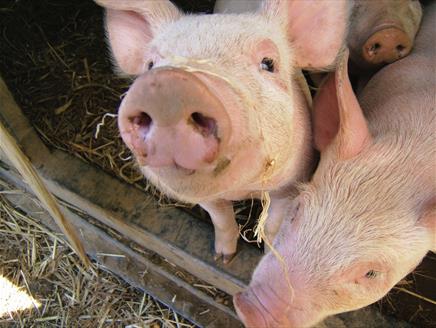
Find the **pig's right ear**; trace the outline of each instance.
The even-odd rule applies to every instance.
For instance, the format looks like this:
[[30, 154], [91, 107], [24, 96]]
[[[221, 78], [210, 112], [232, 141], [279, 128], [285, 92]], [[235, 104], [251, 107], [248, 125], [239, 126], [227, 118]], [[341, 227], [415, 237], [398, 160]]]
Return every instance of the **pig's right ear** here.
[[313, 133], [315, 146], [321, 153], [329, 147], [333, 146], [336, 150], [336, 154], [339, 159], [349, 159], [360, 153], [363, 148], [370, 142], [371, 138], [365, 118], [352, 88], [348, 75], [347, 66], [348, 65], [348, 48], [341, 57], [336, 72], [329, 74], [315, 97], [313, 105]]
[[107, 36], [116, 63], [123, 73], [131, 75], [137, 75], [143, 72], [146, 64], [146, 60], [145, 55], [148, 50], [150, 42], [153, 38], [157, 30], [164, 24], [176, 20], [182, 15], [176, 7], [169, 0], [156, 0], [152, 1], [134, 0], [125, 1], [115, 0], [94, 0], [100, 5], [106, 8], [106, 26]]
[[350, 2], [347, 0], [322, 0], [318, 1], [310, 0], [265, 0], [262, 7], [261, 12], [271, 20], [279, 21], [281, 25], [285, 28], [289, 42], [292, 46], [294, 51], [295, 65], [298, 67], [310, 70], [316, 70], [325, 69], [334, 66], [336, 58], [344, 43], [348, 27], [348, 18], [350, 14]]

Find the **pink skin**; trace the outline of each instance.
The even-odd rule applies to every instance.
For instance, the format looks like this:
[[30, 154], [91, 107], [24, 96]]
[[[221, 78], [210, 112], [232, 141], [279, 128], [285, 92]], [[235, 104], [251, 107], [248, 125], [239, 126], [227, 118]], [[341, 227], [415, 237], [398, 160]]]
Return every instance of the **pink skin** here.
[[[167, 0], [141, 1], [97, 0], [99, 4], [107, 8], [106, 23], [108, 38], [115, 62], [122, 73], [137, 76], [119, 109], [119, 125], [122, 137], [135, 156], [144, 175], [164, 193], [178, 200], [199, 204], [210, 214], [215, 230], [215, 254], [227, 264], [235, 253], [239, 235], [231, 200], [259, 197], [262, 191], [271, 191], [271, 219], [266, 231], [272, 235], [280, 223], [285, 191], [292, 189], [295, 182], [306, 180], [310, 174], [313, 150], [310, 143], [311, 135], [307, 100], [303, 92], [307, 85], [301, 84], [301, 68], [324, 69], [334, 66], [336, 57], [345, 36], [348, 10], [347, 1], [323, 2], [315, 7], [301, 1], [266, 1], [257, 13], [236, 15], [183, 15]], [[314, 18], [320, 22], [314, 30], [305, 28]]]
[[[353, 93], [347, 72], [347, 54], [343, 59], [335, 75], [330, 74], [315, 99], [314, 136], [316, 145], [321, 152], [321, 161], [311, 182], [302, 186], [298, 197], [288, 205], [287, 213], [274, 241], [274, 247], [284, 260], [284, 269], [271, 251], [262, 259], [255, 271], [249, 289], [233, 298], [239, 316], [247, 327], [310, 327], [330, 315], [361, 308], [382, 298], [392, 287], [417, 266], [428, 251], [436, 251], [436, 182], [434, 178], [434, 166], [436, 154], [434, 134], [435, 115], [434, 42], [434, 22], [436, 18], [436, 4], [426, 8], [423, 25], [417, 37], [415, 48], [409, 56], [384, 68], [373, 77], [359, 96], [360, 105]], [[287, 274], [291, 287], [286, 283]]]

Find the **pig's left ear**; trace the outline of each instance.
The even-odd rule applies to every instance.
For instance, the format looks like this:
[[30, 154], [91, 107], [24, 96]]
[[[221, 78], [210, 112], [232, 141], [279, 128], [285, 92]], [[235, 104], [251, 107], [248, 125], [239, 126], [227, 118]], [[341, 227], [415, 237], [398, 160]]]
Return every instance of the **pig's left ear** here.
[[320, 1], [302, 0], [265, 0], [263, 5], [262, 12], [268, 16], [271, 20], [275, 20], [279, 19], [281, 24], [285, 27], [289, 41], [294, 48], [296, 65], [298, 67], [311, 70], [325, 69], [334, 65], [336, 57], [343, 44], [346, 37], [350, 7], [349, 1], [345, 0], [324, 0]]
[[348, 63], [348, 49], [346, 49], [342, 55], [335, 73], [330, 73], [320, 88], [314, 100], [313, 107], [313, 133], [315, 146], [321, 153], [329, 147], [332, 146], [336, 148], [337, 157], [344, 160], [356, 156], [370, 142], [371, 138], [365, 118], [352, 88], [348, 75], [347, 65]]
[[151, 1], [137, 0], [94, 0], [100, 5], [106, 8], [106, 25], [107, 37], [116, 63], [123, 73], [131, 75], [137, 75], [143, 72], [146, 64], [146, 56], [149, 49], [149, 45], [159, 28], [166, 23], [176, 20], [182, 15], [174, 5], [169, 0], [155, 0]]

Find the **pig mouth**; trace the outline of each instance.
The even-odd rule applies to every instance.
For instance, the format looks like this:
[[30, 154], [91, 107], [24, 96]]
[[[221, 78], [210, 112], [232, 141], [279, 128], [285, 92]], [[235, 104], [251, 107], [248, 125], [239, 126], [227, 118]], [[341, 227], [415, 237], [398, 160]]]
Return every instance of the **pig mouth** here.
[[194, 169], [188, 169], [181, 166], [175, 162], [174, 163], [174, 168], [183, 175], [190, 176], [196, 173], [196, 170]]
[[[173, 169], [180, 174], [184, 176], [191, 176], [197, 172], [197, 170], [193, 169], [189, 169], [179, 165], [175, 160], [172, 165], [168, 166], [168, 168], [172, 168]], [[138, 164], [141, 169], [147, 169], [149, 168], [153, 170], [153, 168], [146, 164], [147, 153], [143, 153], [142, 154], [138, 154], [135, 156], [137, 164]]]
[[[222, 157], [216, 161], [216, 164], [209, 170], [215, 178], [220, 175], [224, 171], [228, 168], [231, 163], [230, 159], [226, 157]], [[180, 165], [175, 161], [174, 161], [173, 165], [166, 167], [169, 169], [174, 169], [174, 171], [184, 176], [192, 176], [198, 172], [203, 171], [206, 173], [208, 172], [203, 170], [190, 169], [184, 167]], [[137, 156], [137, 161], [140, 167], [145, 168], [149, 168], [153, 170], [153, 167], [150, 167], [142, 162], [141, 158], [143, 158], [147, 155]]]

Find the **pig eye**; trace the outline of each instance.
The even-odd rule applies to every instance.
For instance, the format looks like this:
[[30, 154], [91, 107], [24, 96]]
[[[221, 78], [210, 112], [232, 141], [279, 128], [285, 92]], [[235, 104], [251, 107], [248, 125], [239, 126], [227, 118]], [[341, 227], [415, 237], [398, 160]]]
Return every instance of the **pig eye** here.
[[379, 272], [378, 272], [374, 270], [369, 270], [365, 275], [365, 277], [369, 279], [373, 279], [377, 277]]
[[148, 70], [151, 70], [153, 68], [154, 64], [153, 60], [152, 62], [151, 60], [148, 64]]
[[274, 63], [273, 59], [266, 57], [264, 58], [263, 58], [260, 66], [262, 70], [265, 70], [272, 73], [275, 71]]

